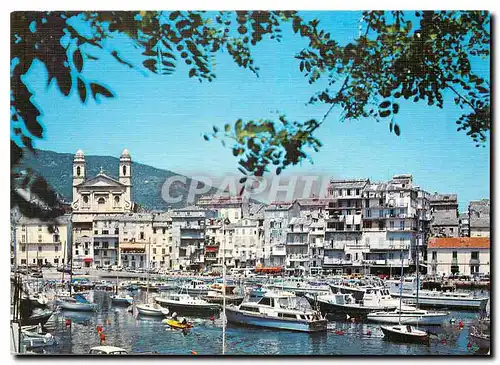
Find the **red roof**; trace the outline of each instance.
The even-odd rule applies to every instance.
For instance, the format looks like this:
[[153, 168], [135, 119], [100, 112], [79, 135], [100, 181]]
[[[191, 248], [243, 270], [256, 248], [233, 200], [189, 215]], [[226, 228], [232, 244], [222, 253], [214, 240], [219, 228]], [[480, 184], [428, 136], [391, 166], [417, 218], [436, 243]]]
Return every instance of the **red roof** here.
[[490, 239], [487, 237], [451, 237], [449, 238], [433, 238], [429, 240], [428, 247], [429, 249], [436, 248], [481, 248], [490, 249]]

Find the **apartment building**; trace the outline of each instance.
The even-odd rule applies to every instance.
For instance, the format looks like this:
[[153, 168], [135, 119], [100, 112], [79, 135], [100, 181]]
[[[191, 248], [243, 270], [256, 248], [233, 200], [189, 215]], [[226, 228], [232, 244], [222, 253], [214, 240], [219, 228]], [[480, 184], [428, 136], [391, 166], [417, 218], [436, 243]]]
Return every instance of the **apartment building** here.
[[70, 219], [69, 215], [56, 218], [55, 222], [47, 222], [35, 218], [19, 217], [16, 223], [13, 227], [13, 240], [15, 237], [16, 251], [16, 257], [17, 265], [24, 265], [35, 266], [50, 265], [54, 266], [63, 265], [68, 262], [67, 244], [69, 239], [68, 232]]
[[428, 243], [427, 260], [430, 266], [429, 274], [434, 275], [439, 277], [444, 275], [447, 276], [453, 274], [467, 275], [490, 274], [490, 241], [489, 237], [454, 237], [452, 238], [431, 238]]

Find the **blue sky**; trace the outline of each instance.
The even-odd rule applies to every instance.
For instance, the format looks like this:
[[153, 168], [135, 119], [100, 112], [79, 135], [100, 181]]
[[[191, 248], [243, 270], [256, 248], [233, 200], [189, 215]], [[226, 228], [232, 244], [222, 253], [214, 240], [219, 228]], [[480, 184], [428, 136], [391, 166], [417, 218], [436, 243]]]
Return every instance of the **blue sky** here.
[[[265, 41], [254, 48], [254, 58], [261, 69], [259, 79], [248, 70], [240, 69], [225, 52], [217, 54], [216, 81], [200, 83], [187, 77], [187, 69], [181, 65], [173, 76], [160, 76], [129, 69], [113, 61], [112, 57], [103, 57], [101, 62], [88, 61], [83, 72], [86, 78], [107, 85], [118, 97], [99, 102], [88, 101], [84, 107], [74, 91], [69, 98], [63, 97], [55, 84], [46, 87], [46, 72], [40, 64], [34, 65], [24, 80], [35, 94], [34, 100], [43, 110], [43, 122], [46, 128], [45, 139], [36, 142], [35, 147], [60, 152], [74, 153], [80, 148], [88, 155], [107, 155], [118, 156], [123, 148], [128, 148], [135, 161], [189, 175], [204, 173], [237, 173], [237, 161], [229, 148], [225, 148], [217, 141], [205, 142], [201, 136], [215, 125], [222, 126], [239, 118], [248, 119], [271, 118], [277, 109], [292, 119], [302, 120], [313, 118], [320, 119], [329, 107], [325, 105], [305, 105], [310, 97], [322, 85], [309, 85], [298, 69], [299, 62], [292, 57], [305, 46], [305, 41], [292, 34], [290, 25], [283, 28], [283, 42]], [[402, 131], [400, 138], [389, 132], [388, 123], [366, 120], [339, 122], [340, 111], [335, 108], [317, 134], [324, 145], [318, 153], [312, 153], [313, 165], [307, 162], [289, 169], [287, 173], [316, 173], [337, 178], [368, 177], [374, 181], [385, 180], [398, 173], [413, 173], [415, 183], [430, 192], [457, 193], [461, 210], [466, 209], [468, 201], [488, 197], [490, 192], [490, 156], [489, 143], [483, 148], [476, 148], [471, 139], [462, 132], [457, 132], [455, 123], [461, 110], [448, 102], [443, 110], [420, 103], [401, 103], [401, 108], [396, 120]], [[329, 31], [336, 40], [345, 43], [358, 34], [360, 12], [332, 12], [316, 13], [308, 12], [305, 17], [319, 17], [321, 26]], [[134, 50], [126, 40], [118, 39], [113, 42], [124, 59], [134, 60]], [[483, 76], [489, 77], [489, 62], [474, 64]]]

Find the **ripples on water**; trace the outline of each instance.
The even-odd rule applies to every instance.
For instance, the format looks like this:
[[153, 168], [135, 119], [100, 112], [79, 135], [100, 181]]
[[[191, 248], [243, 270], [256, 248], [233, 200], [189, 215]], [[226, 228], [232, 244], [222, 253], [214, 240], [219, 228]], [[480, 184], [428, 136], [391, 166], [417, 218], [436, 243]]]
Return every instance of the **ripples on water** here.
[[[141, 317], [136, 318], [123, 307], [112, 305], [107, 292], [94, 292], [94, 301], [99, 304], [99, 311], [95, 313], [73, 312], [66, 311], [55, 314], [47, 324], [47, 328], [57, 337], [58, 345], [46, 349], [44, 353], [55, 354], [87, 354], [91, 348], [100, 344], [96, 328], [99, 324], [103, 325], [107, 345], [122, 347], [133, 353], [152, 352], [168, 355], [213, 355], [222, 354], [222, 323], [220, 319], [200, 318], [187, 317], [196, 325], [188, 332], [174, 330], [161, 323], [161, 318]], [[327, 333], [312, 334], [228, 325], [226, 332], [226, 354], [233, 355], [393, 355], [472, 354], [467, 347], [468, 325], [478, 314], [467, 312], [452, 312], [449, 318], [456, 318], [456, 323], [426, 329], [436, 334], [429, 345], [399, 344], [384, 340], [379, 325], [371, 323], [329, 322]], [[457, 323], [462, 320], [466, 327], [460, 331]], [[71, 327], [66, 326], [65, 319], [71, 319]], [[136, 296], [145, 296], [139, 292]], [[343, 334], [335, 333], [343, 330]]]

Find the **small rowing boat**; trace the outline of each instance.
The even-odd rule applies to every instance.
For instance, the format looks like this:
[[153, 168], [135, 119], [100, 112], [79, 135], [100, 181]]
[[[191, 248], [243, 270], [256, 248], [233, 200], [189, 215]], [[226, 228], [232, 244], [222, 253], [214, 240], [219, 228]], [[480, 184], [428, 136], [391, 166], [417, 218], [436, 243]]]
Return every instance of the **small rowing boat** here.
[[173, 319], [166, 319], [162, 321], [162, 322], [166, 324], [172, 328], [179, 329], [188, 329], [193, 327], [193, 324], [188, 322], [184, 323], [181, 322]]

